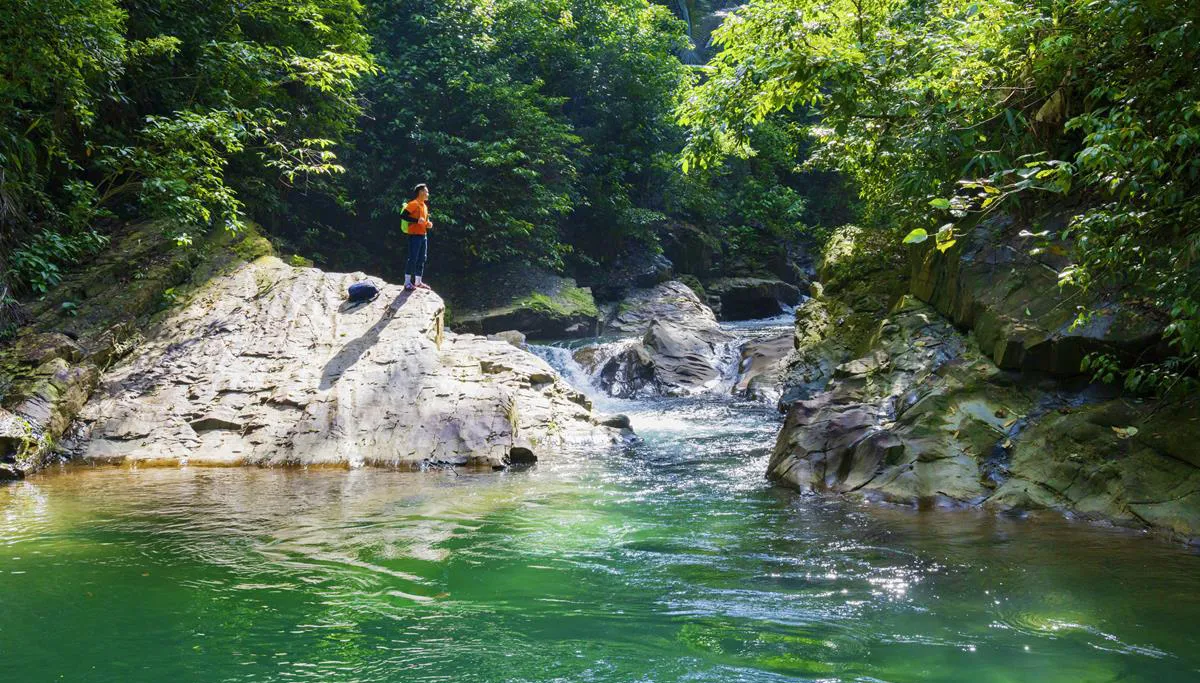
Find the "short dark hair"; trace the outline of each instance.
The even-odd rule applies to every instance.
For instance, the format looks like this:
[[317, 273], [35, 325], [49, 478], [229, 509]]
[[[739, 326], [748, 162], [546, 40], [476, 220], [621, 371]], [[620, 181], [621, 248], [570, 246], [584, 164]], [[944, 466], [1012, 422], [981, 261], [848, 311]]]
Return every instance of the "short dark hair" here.
[[422, 190], [428, 190], [428, 186], [424, 183], [421, 183], [416, 185], [413, 189], [413, 196], [414, 198], [418, 196]]

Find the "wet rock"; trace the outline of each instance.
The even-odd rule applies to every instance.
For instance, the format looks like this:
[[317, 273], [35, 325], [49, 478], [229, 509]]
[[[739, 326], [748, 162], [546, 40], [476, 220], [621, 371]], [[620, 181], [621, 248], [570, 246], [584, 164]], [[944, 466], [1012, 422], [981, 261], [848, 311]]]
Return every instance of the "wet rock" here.
[[[1084, 349], [1116, 350], [1141, 344], [1153, 352], [1154, 325], [1110, 317], [1102, 302], [1096, 327], [1073, 327], [1074, 307], [1065, 305], [1054, 274], [1062, 265], [1052, 256], [1034, 260], [1021, 254], [993, 224], [987, 240], [974, 235], [943, 255], [925, 252], [913, 276], [913, 290], [939, 308], [905, 296], [884, 316], [878, 315], [880, 302], [889, 296], [878, 274], [863, 276], [876, 258], [861, 263], [857, 228], [838, 231], [822, 260], [823, 285], [797, 311], [795, 345], [780, 404], [789, 414], [770, 461], [770, 477], [801, 490], [834, 492], [922, 507], [981, 505], [998, 510], [1054, 509], [1074, 515], [1161, 529], [1192, 543], [1200, 537], [1200, 450], [1200, 411], [1195, 402], [1165, 406], [1120, 400], [1087, 383], [1030, 371], [1073, 374]], [[966, 338], [952, 322], [974, 327]]]
[[0, 464], [0, 482], [12, 481], [16, 481], [24, 479], [24, 472], [14, 466], [7, 464]]
[[777, 403], [781, 397], [783, 382], [788, 360], [794, 348], [794, 333], [786, 333], [777, 336], [753, 340], [743, 345], [740, 352], [741, 358], [738, 377], [733, 389], [734, 393], [769, 403]]
[[806, 491], [854, 492], [903, 504], [929, 505], [944, 501], [972, 504], [982, 502], [991, 492], [985, 466], [993, 446], [1005, 439], [1005, 422], [995, 416], [998, 409], [1027, 411], [1031, 398], [1024, 391], [998, 383], [998, 372], [960, 333], [925, 304], [906, 298], [882, 324], [872, 353], [838, 366], [827, 390], [792, 404], [768, 469], [773, 477]]
[[3, 398], [3, 407], [0, 411], [0, 455], [15, 455], [17, 463], [22, 469], [36, 469], [41, 466], [60, 436], [65, 432], [96, 386], [100, 375], [99, 370], [86, 360], [74, 366], [68, 358], [80, 358], [73, 351], [63, 354], [57, 352], [46, 355], [37, 354], [26, 356], [26, 360], [50, 359], [33, 368], [25, 366], [18, 380]]
[[[1185, 540], [1200, 538], [1200, 450], [1195, 447], [1200, 441], [1200, 409], [1187, 403], [1164, 407], [1152, 402], [1139, 404], [1120, 399], [1082, 407], [1066, 413], [1054, 411], [1035, 423], [1013, 446], [1009, 468], [1011, 475], [987, 504], [1000, 509], [1054, 509], [1097, 518], [1164, 528]], [[1136, 425], [1136, 433], [1130, 436], [1129, 427]]]
[[845, 326], [835, 323], [840, 306], [822, 297], [814, 297], [803, 302], [796, 310], [794, 333], [792, 337], [793, 352], [789, 357], [783, 373], [778, 403], [782, 412], [797, 401], [810, 399], [827, 388], [833, 377], [835, 368], [850, 358], [854, 351], [854, 340], [847, 335]]
[[798, 287], [779, 280], [747, 277], [723, 278], [706, 282], [705, 291], [711, 297], [715, 297], [719, 302], [720, 318], [724, 320], [740, 320], [771, 317], [782, 313], [786, 307], [793, 307], [799, 303], [802, 294]]
[[532, 449], [524, 446], [513, 446], [509, 451], [504, 464], [511, 465], [531, 465], [539, 461]]
[[611, 331], [640, 334], [640, 338], [583, 349], [575, 353], [575, 358], [606, 392], [614, 396], [626, 397], [661, 395], [680, 395], [713, 389], [724, 379], [725, 370], [734, 364], [733, 337], [721, 330], [712, 311], [700, 301], [691, 289], [673, 280], [651, 289], [636, 292], [620, 304], [610, 319], [606, 330]]
[[627, 415], [621, 414], [614, 415], [603, 417], [598, 420], [599, 424], [609, 427], [620, 429], [631, 429], [631, 420]]
[[138, 352], [105, 375], [102, 388], [81, 414], [80, 452], [87, 460], [103, 462], [134, 461], [204, 465], [263, 464], [418, 467], [423, 462], [501, 466], [513, 450], [566, 442], [609, 443], [621, 439], [619, 431], [595, 425], [593, 416], [545, 362], [504, 342], [443, 331], [443, 301], [432, 291], [409, 293], [380, 281], [381, 295], [364, 306], [342, 311], [345, 287], [367, 276], [293, 267], [267, 256], [213, 279], [148, 332]]

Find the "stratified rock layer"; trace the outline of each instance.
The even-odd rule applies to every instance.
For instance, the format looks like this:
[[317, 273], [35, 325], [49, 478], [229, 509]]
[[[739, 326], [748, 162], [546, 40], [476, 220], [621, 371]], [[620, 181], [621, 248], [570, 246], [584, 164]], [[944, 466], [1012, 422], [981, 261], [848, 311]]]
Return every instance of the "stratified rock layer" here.
[[82, 411], [81, 454], [89, 460], [234, 465], [416, 466], [426, 462], [499, 466], [529, 460], [530, 453], [545, 455], [547, 445], [569, 442], [613, 441], [619, 431], [596, 425], [585, 399], [560, 380], [545, 362], [502, 341], [447, 333], [442, 329], [443, 301], [431, 291], [406, 292], [381, 282], [381, 295], [368, 304], [350, 307], [344, 301], [346, 286], [365, 277], [289, 266], [274, 257], [263, 257], [212, 280], [152, 330], [134, 358], [105, 375], [96, 397]]
[[[1090, 352], [1108, 352], [1135, 357], [1161, 345], [1164, 320], [1149, 309], [1127, 301], [1119, 301], [1115, 295], [1062, 286], [1057, 273], [1068, 265], [1069, 244], [1055, 244], [1033, 256], [1033, 238], [1014, 236], [1012, 218], [1002, 215], [969, 229], [955, 247], [944, 253], [930, 246], [917, 250], [913, 259], [911, 291], [957, 325], [971, 329], [982, 351], [1001, 368], [1067, 375], [1078, 375], [1082, 358]], [[1082, 324], [1076, 319], [1079, 305], [1093, 313]]]
[[[998, 239], [993, 243], [978, 242], [978, 233], [948, 256], [925, 254], [912, 283], [914, 294], [904, 296], [883, 316], [877, 307], [890, 285], [884, 278], [860, 276], [858, 268], [822, 268], [829, 287], [814, 287], [815, 298], [801, 305], [781, 405], [789, 412], [768, 468], [771, 477], [805, 492], [826, 491], [921, 507], [978, 505], [1001, 510], [1046, 509], [1123, 524], [1154, 527], [1191, 542], [1200, 542], [1200, 415], [1195, 399], [1165, 403], [1115, 397], [1115, 389], [1094, 385], [1078, 375], [1079, 359], [1090, 349], [1119, 353], [1134, 346], [1153, 347], [1154, 320], [1133, 313], [1130, 306], [1093, 301], [1103, 312], [1087, 326], [1073, 326], [1074, 313], [1064, 306], [1045, 265]], [[859, 251], [854, 230], [845, 230], [831, 243], [845, 254]], [[974, 326], [966, 336], [954, 323]]]
[[615, 344], [588, 347], [576, 353], [575, 358], [609, 395], [624, 397], [664, 395], [682, 395], [713, 389], [726, 379], [726, 371], [734, 368], [736, 350], [733, 346], [735, 338], [721, 329], [712, 310], [702, 303], [691, 289], [677, 281], [670, 281], [648, 290], [639, 290], [622, 302], [606, 326], [605, 330], [641, 336]]

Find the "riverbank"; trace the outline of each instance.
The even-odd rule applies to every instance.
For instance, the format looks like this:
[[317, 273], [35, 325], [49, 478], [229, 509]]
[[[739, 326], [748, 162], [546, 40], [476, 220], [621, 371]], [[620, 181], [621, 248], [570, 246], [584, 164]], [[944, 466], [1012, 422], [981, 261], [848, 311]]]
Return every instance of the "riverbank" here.
[[[942, 508], [983, 506], [1004, 514], [1045, 510], [1137, 528], [1150, 528], [1184, 543], [1200, 543], [1200, 453], [1191, 445], [1200, 440], [1200, 407], [1193, 397], [1163, 401], [1092, 381], [1082, 362], [1090, 353], [1153, 354], [1163, 321], [1115, 292], [1062, 289], [1054, 275], [1055, 255], [1035, 256], [1020, 244], [1023, 225], [1003, 216], [975, 225], [944, 253], [932, 247], [914, 247], [905, 255], [885, 237], [849, 227], [836, 234], [827, 247], [815, 296], [798, 309], [794, 353], [789, 361], [781, 401], [788, 414], [768, 470], [775, 480], [805, 492], [828, 492], [917, 507]], [[1076, 325], [1074, 304], [1099, 313]]]
[[[505, 466], [532, 463], [558, 446], [574, 443], [613, 443], [632, 436], [627, 429], [606, 426], [584, 396], [564, 383], [542, 360], [510, 344], [444, 330], [444, 301], [430, 290], [410, 292], [360, 273], [340, 274], [283, 262], [260, 235], [216, 233], [211, 241], [182, 253], [151, 225], [133, 229], [95, 268], [78, 274], [38, 304], [35, 319], [4, 352], [0, 369], [0, 453], [10, 473], [25, 474], [63, 457], [91, 462], [185, 465], [379, 466], [413, 468], [431, 465]], [[350, 283], [371, 281], [380, 292], [374, 300], [354, 305], [345, 298]], [[118, 271], [134, 248], [140, 261], [162, 266], [148, 272]]]

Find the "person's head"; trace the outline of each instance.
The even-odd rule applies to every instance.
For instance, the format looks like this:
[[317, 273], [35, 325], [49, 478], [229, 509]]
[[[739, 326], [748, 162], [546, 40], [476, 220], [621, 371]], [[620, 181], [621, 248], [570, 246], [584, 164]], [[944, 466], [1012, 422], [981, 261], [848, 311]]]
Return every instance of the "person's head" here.
[[424, 201], [428, 199], [429, 193], [427, 185], [422, 183], [415, 186], [413, 192], [414, 198]]

